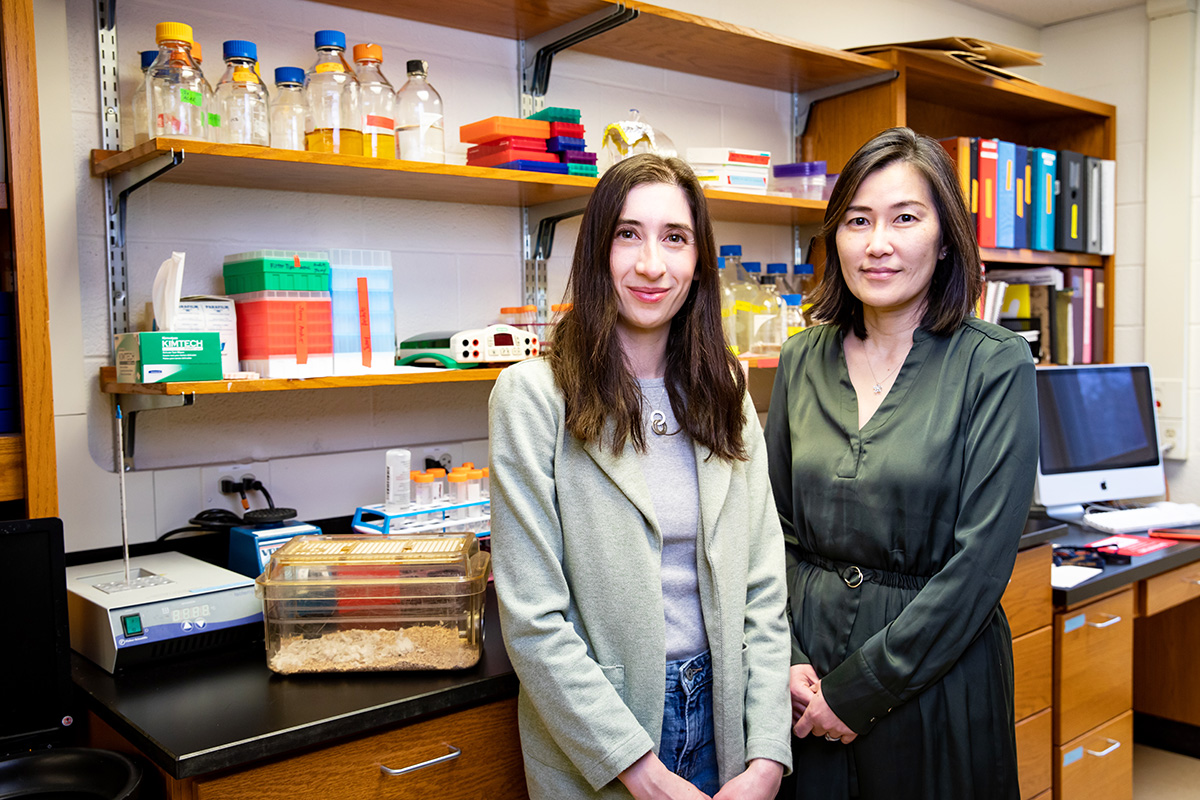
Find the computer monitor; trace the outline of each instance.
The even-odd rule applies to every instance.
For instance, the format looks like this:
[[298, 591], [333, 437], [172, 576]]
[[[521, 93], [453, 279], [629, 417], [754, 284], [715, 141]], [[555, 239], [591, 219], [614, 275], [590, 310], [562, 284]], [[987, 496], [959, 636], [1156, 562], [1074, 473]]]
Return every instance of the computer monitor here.
[[13, 755], [59, 743], [70, 720], [71, 684], [63, 528], [58, 518], [0, 521], [0, 562], [8, 572], [0, 585], [0, 596], [9, 622], [5, 657], [0, 658], [0, 686], [4, 687], [3, 709], [0, 713], [0, 756]]
[[1040, 440], [1035, 499], [1053, 519], [1080, 521], [1087, 503], [1157, 496], [1165, 494], [1165, 473], [1160, 449], [1151, 370], [1148, 364], [1048, 366], [1037, 369]]

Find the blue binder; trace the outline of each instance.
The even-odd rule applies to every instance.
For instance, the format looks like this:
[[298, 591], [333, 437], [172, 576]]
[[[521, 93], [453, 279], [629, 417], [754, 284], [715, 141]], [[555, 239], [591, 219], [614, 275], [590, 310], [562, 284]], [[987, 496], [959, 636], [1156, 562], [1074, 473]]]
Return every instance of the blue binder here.
[[1043, 148], [1034, 148], [1033, 185], [1033, 249], [1052, 252], [1055, 248], [1055, 237], [1056, 215], [1055, 211], [1057, 188], [1057, 151]]
[[1021, 145], [1015, 145], [1014, 169], [1016, 177], [1015, 182], [1015, 199], [1014, 248], [1023, 249], [1030, 247], [1031, 233], [1031, 224], [1030, 213], [1032, 206], [1032, 195], [1030, 183], [1032, 176], [1031, 164], [1028, 147]]
[[1015, 146], [1012, 142], [999, 141], [997, 145], [998, 160], [997, 171], [996, 248], [1013, 248], [1015, 240], [1015, 221], [1016, 183]]

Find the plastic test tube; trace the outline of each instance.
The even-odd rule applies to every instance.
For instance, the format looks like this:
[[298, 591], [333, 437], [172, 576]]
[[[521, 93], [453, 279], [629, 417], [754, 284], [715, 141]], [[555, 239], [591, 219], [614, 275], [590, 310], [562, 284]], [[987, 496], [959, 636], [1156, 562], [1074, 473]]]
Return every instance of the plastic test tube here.
[[446, 496], [446, 485], [445, 478], [447, 473], [445, 469], [441, 468], [433, 468], [425, 471], [432, 476], [434, 485], [432, 496], [431, 503], [438, 503]]
[[[479, 502], [482, 498], [482, 486], [483, 470], [472, 469], [467, 472], [468, 478], [467, 502]], [[480, 509], [477, 508], [473, 509], [468, 509], [468, 515], [473, 516], [478, 514]]]
[[[446, 477], [449, 484], [450, 498], [451, 503], [456, 505], [468, 502], [468, 489], [469, 472], [465, 470], [453, 472]], [[468, 515], [470, 509], [457, 508], [450, 511], [450, 517], [454, 519], [461, 519]]]
[[480, 495], [482, 499], [490, 499], [489, 468], [485, 467], [481, 470], [482, 475]]
[[[433, 494], [435, 490], [435, 476], [428, 473], [418, 473], [413, 475], [413, 496], [415, 504], [420, 507], [428, 507], [434, 503]], [[431, 519], [431, 514], [413, 516], [414, 522], [424, 522]]]

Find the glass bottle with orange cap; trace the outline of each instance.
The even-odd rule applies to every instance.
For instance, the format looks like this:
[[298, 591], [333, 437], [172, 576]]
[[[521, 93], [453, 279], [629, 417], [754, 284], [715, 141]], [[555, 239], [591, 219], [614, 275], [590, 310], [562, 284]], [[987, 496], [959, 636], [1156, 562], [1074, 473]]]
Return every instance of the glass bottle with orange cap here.
[[361, 88], [363, 155], [377, 158], [396, 159], [395, 122], [396, 94], [392, 85], [382, 73], [382, 47], [376, 43], [356, 44], [353, 51], [356, 72]]

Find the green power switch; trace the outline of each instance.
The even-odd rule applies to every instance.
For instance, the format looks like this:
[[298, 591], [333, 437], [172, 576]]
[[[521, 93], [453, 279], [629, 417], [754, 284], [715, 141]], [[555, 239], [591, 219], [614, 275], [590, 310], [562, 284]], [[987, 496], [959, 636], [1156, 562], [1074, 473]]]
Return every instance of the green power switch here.
[[126, 637], [131, 637], [138, 636], [143, 634], [143, 629], [142, 622], [140, 618], [140, 614], [130, 614], [132, 615], [122, 616], [121, 620], [124, 631]]

